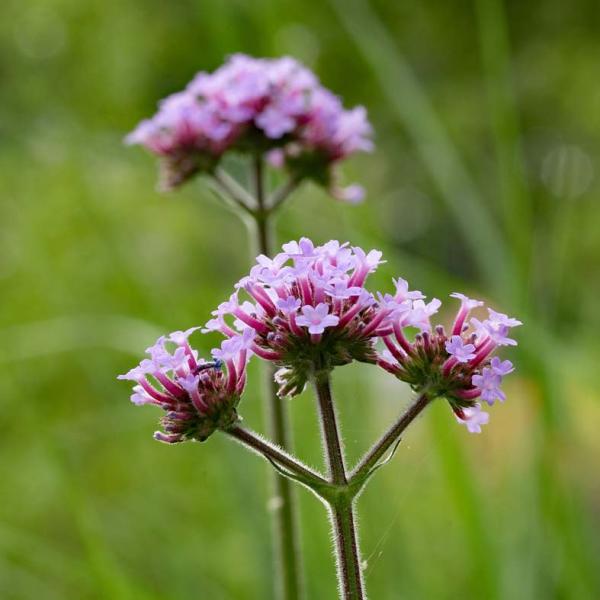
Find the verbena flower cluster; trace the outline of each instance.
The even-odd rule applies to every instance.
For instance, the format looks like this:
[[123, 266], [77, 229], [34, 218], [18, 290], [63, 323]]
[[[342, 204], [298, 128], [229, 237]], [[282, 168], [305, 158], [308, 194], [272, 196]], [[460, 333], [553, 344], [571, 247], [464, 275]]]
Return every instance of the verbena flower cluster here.
[[[310, 239], [302, 238], [299, 242], [289, 241], [273, 259], [261, 255], [248, 275], [240, 280], [233, 295], [216, 309], [203, 331], [218, 331], [231, 339], [252, 330], [250, 347], [255, 354], [278, 365], [277, 379], [280, 386], [280, 396], [300, 393], [314, 369], [327, 369], [357, 361], [378, 364], [418, 391], [426, 390], [432, 397], [442, 396], [448, 399], [458, 420], [476, 433], [489, 417], [476, 401], [479, 397], [489, 404], [505, 398], [500, 386], [503, 377], [513, 370], [512, 363], [490, 356], [498, 346], [517, 344], [508, 335], [509, 329], [521, 323], [489, 308], [489, 317], [482, 321], [472, 317], [469, 327], [467, 319], [471, 310], [483, 304], [460, 294], [452, 294], [462, 302], [450, 335], [439, 325], [432, 331], [430, 318], [442, 306], [438, 298], [427, 302], [421, 291], [410, 291], [407, 281], [396, 279], [394, 294], [371, 293], [364, 287], [368, 275], [376, 270], [383, 254], [375, 249], [367, 253], [361, 249], [334, 241], [316, 247]], [[375, 344], [379, 339], [385, 347], [381, 352]]]
[[255, 332], [252, 350], [261, 358], [273, 361], [281, 367], [277, 374], [281, 395], [294, 395], [302, 390], [315, 364], [327, 369], [354, 361], [376, 363], [377, 359], [374, 343], [379, 329], [384, 326], [396, 307], [395, 302], [382, 298], [378, 301], [364, 288], [367, 277], [380, 264], [381, 252], [374, 250], [368, 253], [335, 241], [316, 247], [307, 237], [283, 246], [283, 251], [271, 259], [263, 255], [259, 256], [249, 275], [240, 280], [228, 301], [221, 304], [213, 314], [214, 318], [207, 323], [204, 331], [219, 331], [227, 336], [235, 336], [237, 331], [251, 329]]
[[236, 409], [246, 381], [246, 364], [252, 353], [279, 366], [276, 376], [281, 397], [301, 393], [312, 374], [356, 361], [377, 364], [418, 392], [447, 399], [457, 419], [472, 432], [479, 432], [490, 416], [480, 408], [482, 401], [490, 405], [506, 400], [501, 385], [504, 376], [514, 371], [512, 363], [492, 355], [499, 347], [516, 345], [509, 331], [521, 322], [488, 308], [487, 319], [469, 318], [470, 312], [484, 304], [458, 293], [451, 294], [461, 302], [449, 335], [440, 324], [432, 328], [431, 319], [442, 303], [436, 298], [428, 302], [420, 291], [412, 290], [404, 279], [394, 280], [394, 294], [371, 293], [365, 286], [368, 277], [381, 263], [382, 253], [376, 250], [367, 251], [333, 240], [317, 247], [308, 237], [282, 245], [282, 251], [272, 258], [260, 254], [252, 270], [236, 284], [234, 294], [214, 311], [203, 332], [219, 332], [226, 337], [220, 348], [212, 351], [213, 361], [198, 360], [198, 353], [189, 346], [188, 337], [196, 328], [162, 337], [147, 351], [150, 357], [121, 378], [136, 381], [132, 401], [137, 404], [153, 403], [168, 411], [162, 422], [164, 431], [156, 434], [157, 439], [170, 443], [191, 439], [205, 440], [214, 430], [230, 428], [238, 419]]
[[[475, 400], [481, 399], [491, 406], [497, 400], [502, 402], [506, 399], [501, 387], [503, 377], [514, 370], [512, 363], [491, 355], [498, 347], [517, 345], [516, 341], [509, 337], [510, 328], [521, 325], [521, 322], [488, 308], [488, 318], [482, 321], [474, 317], [467, 322], [471, 309], [483, 306], [483, 302], [471, 299], [457, 292], [450, 295], [460, 300], [461, 304], [449, 336], [440, 324], [432, 331], [429, 321], [432, 311], [424, 306], [421, 330], [410, 342], [406, 328], [414, 325], [415, 318], [402, 310], [397, 312], [392, 325], [383, 336], [386, 350], [379, 359], [379, 364], [401, 380], [407, 382], [416, 390], [426, 389], [433, 397], [442, 396], [448, 399], [458, 421], [466, 426], [470, 432], [479, 433], [482, 425], [489, 421], [489, 414], [481, 410], [481, 404]], [[413, 292], [413, 304], [423, 302], [421, 292]], [[435, 299], [429, 306], [435, 305], [435, 311], [441, 303]]]
[[332, 176], [331, 165], [358, 151], [372, 150], [371, 131], [363, 106], [346, 111], [339, 98], [321, 85], [313, 73], [292, 58], [262, 59], [236, 54], [213, 73], [200, 72], [182, 92], [175, 93], [161, 102], [157, 113], [150, 119], [141, 122], [126, 139], [127, 144], [140, 144], [161, 157], [163, 170], [162, 184], [166, 189], [178, 186], [196, 173], [214, 169], [223, 155], [230, 150], [267, 153], [272, 165], [285, 168], [296, 178], [311, 178], [328, 188], [338, 197], [350, 201], [360, 200], [360, 186], [339, 189]]
[[154, 435], [155, 439], [169, 444], [190, 440], [203, 441], [217, 429], [227, 429], [238, 421], [236, 409], [245, 385], [249, 343], [251, 339], [251, 332], [231, 337], [223, 342], [220, 348], [213, 351], [214, 361], [199, 360], [197, 351], [191, 348], [187, 338], [199, 328], [192, 328], [186, 331], [178, 331], [159, 338], [157, 342], [146, 351], [149, 357], [127, 373], [118, 378], [135, 381], [131, 399], [134, 404], [154, 404], [165, 410], [166, 414], [161, 421], [164, 431], [157, 431]]

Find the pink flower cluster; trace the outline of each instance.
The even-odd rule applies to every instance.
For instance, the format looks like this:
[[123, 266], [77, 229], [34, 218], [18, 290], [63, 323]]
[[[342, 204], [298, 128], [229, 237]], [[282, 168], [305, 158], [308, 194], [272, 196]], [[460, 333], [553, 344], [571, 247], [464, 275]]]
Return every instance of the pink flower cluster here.
[[[156, 439], [171, 443], [191, 439], [206, 439], [215, 429], [226, 429], [237, 421], [236, 407], [245, 384], [247, 359], [254, 354], [279, 366], [276, 376], [281, 397], [301, 393], [312, 374], [356, 361], [377, 364], [419, 392], [426, 392], [431, 398], [446, 397], [458, 421], [472, 432], [479, 432], [489, 418], [478, 400], [490, 404], [506, 400], [501, 385], [504, 376], [514, 371], [512, 363], [492, 355], [499, 347], [516, 345], [509, 331], [522, 322], [488, 308], [487, 319], [469, 318], [470, 312], [484, 304], [457, 293], [451, 295], [461, 301], [449, 336], [441, 325], [432, 328], [431, 318], [442, 305], [437, 298], [428, 302], [420, 291], [410, 290], [407, 282], [400, 278], [394, 281], [394, 294], [370, 293], [365, 286], [367, 278], [381, 263], [382, 253], [374, 249], [369, 252], [334, 240], [317, 247], [308, 237], [282, 245], [282, 252], [271, 258], [260, 254], [249, 274], [239, 281], [232, 296], [214, 311], [203, 332], [219, 332], [226, 337], [220, 348], [212, 351], [214, 362], [201, 361], [187, 340], [196, 328], [162, 337], [147, 351], [150, 357], [121, 378], [136, 381], [132, 401], [137, 404], [153, 403], [168, 411], [162, 423], [166, 433], [157, 432]], [[167, 344], [174, 345], [174, 352], [169, 351]]]
[[240, 331], [252, 330], [255, 334], [252, 347], [253, 352], [264, 359], [273, 361], [282, 367], [278, 374], [281, 395], [300, 393], [305, 384], [315, 360], [321, 361], [323, 369], [345, 364], [354, 360], [375, 363], [378, 356], [372, 344], [380, 329], [387, 325], [398, 305], [390, 298], [381, 298], [379, 302], [365, 287], [366, 278], [380, 265], [381, 252], [374, 250], [366, 253], [359, 248], [333, 241], [316, 247], [310, 239], [303, 238], [298, 242], [293, 241], [283, 245], [283, 251], [272, 258], [261, 255], [248, 275], [239, 282], [233, 295], [215, 310], [204, 331], [218, 331], [227, 336], [235, 336]]
[[183, 332], [178, 331], [162, 337], [146, 351], [150, 358], [144, 359], [138, 366], [118, 378], [135, 381], [131, 399], [134, 404], [154, 404], [165, 410], [167, 415], [161, 421], [164, 432], [158, 431], [154, 436], [157, 440], [168, 443], [175, 443], [192, 439], [203, 441], [217, 429], [227, 428], [237, 421], [236, 408], [245, 385], [249, 336], [233, 336], [224, 342], [219, 350], [213, 350], [214, 361], [199, 360], [197, 352], [190, 347], [188, 338], [198, 327]]
[[412, 323], [403, 316], [395, 320], [392, 329], [382, 338], [388, 350], [380, 357], [379, 364], [400, 379], [409, 383], [415, 389], [428, 389], [433, 395], [444, 396], [449, 400], [458, 421], [466, 426], [470, 432], [479, 433], [482, 425], [488, 422], [489, 416], [475, 400], [480, 399], [492, 406], [496, 400], [505, 401], [505, 394], [500, 388], [503, 377], [514, 370], [511, 362], [491, 355], [498, 347], [516, 345], [516, 341], [509, 337], [510, 329], [521, 324], [521, 322], [488, 308], [488, 318], [482, 321], [474, 317], [467, 323], [470, 311], [484, 304], [480, 301], [474, 300], [456, 292], [451, 296], [459, 299], [461, 303], [449, 337], [442, 326], [437, 326], [433, 332], [430, 327], [423, 327], [411, 343], [404, 328]]
[[372, 150], [371, 131], [363, 106], [346, 111], [339, 98], [323, 87], [313, 73], [292, 58], [262, 59], [236, 54], [212, 74], [200, 72], [182, 92], [171, 95], [160, 103], [158, 112], [149, 120], [142, 121], [126, 139], [128, 144], [141, 144], [164, 159], [165, 187], [174, 187], [198, 172], [211, 170], [227, 150], [268, 152], [273, 166], [286, 167], [297, 177], [311, 177], [337, 191], [341, 199], [356, 200], [360, 193], [356, 185], [343, 190], [336, 188], [330, 176], [329, 165], [359, 151]]
[[[282, 252], [271, 258], [261, 255], [249, 275], [241, 279], [231, 297], [216, 309], [203, 331], [217, 331], [232, 339], [247, 335], [249, 347], [255, 354], [280, 366], [277, 376], [281, 395], [293, 395], [301, 392], [314, 369], [330, 369], [356, 360], [378, 364], [419, 391], [426, 389], [432, 397], [442, 396], [448, 399], [458, 419], [472, 431], [478, 431], [488, 418], [475, 400], [479, 398], [490, 404], [505, 398], [500, 386], [503, 376], [513, 371], [512, 363], [490, 356], [498, 346], [517, 344], [508, 335], [510, 329], [521, 322], [489, 309], [489, 318], [482, 321], [473, 318], [467, 323], [470, 310], [483, 304], [460, 294], [452, 294], [462, 301], [449, 337], [439, 325], [433, 333], [430, 319], [442, 304], [437, 298], [427, 302], [421, 291], [411, 291], [406, 280], [396, 279], [394, 294], [371, 293], [365, 287], [366, 278], [381, 264], [381, 252], [374, 250], [367, 253], [359, 248], [333, 241], [317, 247], [308, 238], [284, 244]], [[385, 348], [380, 352], [375, 345], [380, 339]]]

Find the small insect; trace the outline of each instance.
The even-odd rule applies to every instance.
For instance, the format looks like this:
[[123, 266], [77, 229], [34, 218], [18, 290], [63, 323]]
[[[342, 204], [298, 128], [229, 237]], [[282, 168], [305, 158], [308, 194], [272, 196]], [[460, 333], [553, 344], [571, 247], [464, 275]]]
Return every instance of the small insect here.
[[202, 371], [207, 370], [212, 368], [217, 369], [221, 369], [223, 362], [217, 358], [216, 360], [212, 361], [205, 362], [197, 365], [196, 369], [193, 371], [196, 375]]

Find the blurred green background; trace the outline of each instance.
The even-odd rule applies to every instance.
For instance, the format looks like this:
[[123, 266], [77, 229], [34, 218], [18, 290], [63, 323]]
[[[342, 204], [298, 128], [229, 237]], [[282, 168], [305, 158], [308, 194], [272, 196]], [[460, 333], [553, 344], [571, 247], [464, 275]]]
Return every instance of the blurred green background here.
[[[600, 392], [596, 369], [600, 358], [599, 263], [600, 12], [593, 0], [387, 2], [383, 0], [173, 0], [4, 0], [0, 9], [0, 401], [0, 599], [272, 599], [266, 466], [260, 460], [216, 434], [207, 443], [168, 447], [150, 439], [159, 413], [130, 405], [128, 386], [114, 378], [139, 360], [144, 348], [161, 333], [202, 323], [248, 267], [248, 241], [243, 223], [215, 201], [199, 179], [168, 197], [155, 193], [156, 162], [140, 150], [123, 148], [121, 138], [166, 95], [182, 88], [198, 69], [215, 69], [234, 50], [273, 57], [287, 52], [308, 64], [348, 105], [365, 104], [376, 131], [377, 152], [350, 160], [344, 176], [368, 187], [368, 201], [358, 208], [337, 204], [317, 188], [305, 186], [283, 212], [277, 226], [280, 242], [307, 234], [319, 241], [337, 238], [384, 250], [388, 262], [371, 284], [384, 289], [399, 274], [429, 295], [444, 298], [455, 289], [470, 293], [523, 320], [506, 405], [492, 408], [492, 422], [481, 436], [469, 436], [441, 402], [415, 424], [390, 465], [380, 471], [359, 502], [367, 585], [373, 599], [594, 599], [600, 597]], [[335, 384], [350, 456], [357, 457], [409, 400], [408, 390], [375, 369], [357, 364], [336, 372]], [[308, 599], [335, 599], [335, 581], [324, 508], [302, 489], [301, 500]], [[296, 448], [313, 465], [321, 462], [312, 395], [307, 393], [291, 402]], [[263, 431], [258, 367], [254, 364], [243, 410], [247, 424]], [[207, 352], [217, 339], [196, 335], [196, 346]]]

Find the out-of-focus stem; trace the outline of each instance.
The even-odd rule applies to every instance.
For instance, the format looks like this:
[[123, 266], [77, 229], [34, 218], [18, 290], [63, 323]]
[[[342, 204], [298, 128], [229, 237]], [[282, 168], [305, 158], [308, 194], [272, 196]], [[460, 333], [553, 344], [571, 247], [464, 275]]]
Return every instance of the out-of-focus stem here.
[[217, 168], [212, 174], [213, 179], [222, 193], [228, 198], [234, 202], [245, 212], [252, 214], [254, 210], [255, 200], [237, 181], [221, 168]]
[[[301, 180], [293, 178], [279, 188], [267, 199], [264, 178], [264, 163], [262, 155], [258, 153], [253, 158], [254, 195], [250, 193], [225, 171], [218, 168], [212, 173], [212, 178], [217, 190], [224, 199], [235, 207], [241, 209], [247, 223], [252, 226], [253, 251], [269, 256], [273, 253], [273, 216], [299, 184]], [[279, 566], [278, 596], [283, 600], [300, 600], [302, 596], [302, 584], [298, 522], [295, 496], [290, 480], [275, 472], [274, 481], [275, 508], [273, 520], [274, 524], [275, 552]], [[268, 415], [269, 435], [275, 444], [285, 450], [289, 450], [291, 445], [286, 406], [277, 394], [277, 385], [274, 379], [275, 368], [269, 364], [266, 368], [268, 391], [266, 405]]]
[[[281, 600], [299, 600], [302, 596], [302, 585], [298, 521], [295, 494], [289, 479], [275, 473], [273, 481], [276, 501], [274, 513], [274, 534], [279, 566], [279, 588]], [[255, 235], [258, 253], [270, 256], [273, 251], [271, 213], [266, 205], [264, 186], [263, 157], [257, 154], [254, 160], [255, 193], [257, 208], [251, 212], [255, 226]], [[286, 407], [283, 400], [277, 396], [277, 385], [274, 379], [275, 368], [269, 363], [266, 369], [268, 391], [266, 403], [269, 423], [269, 434], [275, 444], [288, 451], [291, 446]]]
[[278, 210], [285, 201], [298, 186], [301, 182], [301, 179], [292, 177], [289, 180], [274, 191], [268, 200], [268, 208], [270, 212], [274, 212]]

